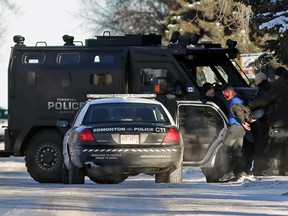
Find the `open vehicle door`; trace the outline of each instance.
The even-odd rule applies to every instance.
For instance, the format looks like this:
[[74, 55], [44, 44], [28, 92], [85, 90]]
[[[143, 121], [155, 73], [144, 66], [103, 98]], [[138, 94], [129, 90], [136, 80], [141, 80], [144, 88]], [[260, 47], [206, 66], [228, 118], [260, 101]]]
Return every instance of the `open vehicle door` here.
[[227, 118], [222, 110], [213, 102], [208, 102], [204, 104], [200, 101], [177, 101], [176, 124], [180, 128], [184, 142], [184, 153], [183, 164], [184, 166], [201, 167], [203, 173], [206, 177], [207, 182], [216, 182], [226, 172], [227, 166], [222, 166], [221, 155], [221, 151], [220, 151], [227, 128]]

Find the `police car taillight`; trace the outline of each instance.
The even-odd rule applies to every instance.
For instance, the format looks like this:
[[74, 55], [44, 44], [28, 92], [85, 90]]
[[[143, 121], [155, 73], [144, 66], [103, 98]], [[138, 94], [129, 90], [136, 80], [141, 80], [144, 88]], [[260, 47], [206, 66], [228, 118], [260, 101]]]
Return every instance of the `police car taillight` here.
[[82, 131], [80, 135], [80, 141], [83, 142], [91, 141], [95, 141], [95, 139], [93, 135], [89, 129], [86, 129]]
[[164, 144], [173, 143], [180, 143], [180, 137], [178, 131], [174, 128], [170, 128], [167, 133], [165, 137], [164, 138], [163, 142]]

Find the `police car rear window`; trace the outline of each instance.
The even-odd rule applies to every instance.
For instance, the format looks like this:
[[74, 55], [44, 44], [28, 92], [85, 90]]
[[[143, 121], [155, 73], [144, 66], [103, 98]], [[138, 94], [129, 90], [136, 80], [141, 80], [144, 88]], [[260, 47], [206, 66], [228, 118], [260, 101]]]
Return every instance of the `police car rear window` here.
[[45, 54], [41, 53], [31, 53], [27, 54], [24, 54], [23, 59], [23, 63], [26, 64], [40, 64], [44, 62], [45, 58]]
[[88, 109], [83, 120], [84, 125], [85, 124], [103, 122], [124, 122], [131, 121], [152, 122], [159, 122], [169, 124], [170, 122], [168, 117], [165, 112], [160, 105], [150, 104], [126, 103], [110, 103], [112, 104], [106, 103], [108, 104], [99, 104], [91, 105]]

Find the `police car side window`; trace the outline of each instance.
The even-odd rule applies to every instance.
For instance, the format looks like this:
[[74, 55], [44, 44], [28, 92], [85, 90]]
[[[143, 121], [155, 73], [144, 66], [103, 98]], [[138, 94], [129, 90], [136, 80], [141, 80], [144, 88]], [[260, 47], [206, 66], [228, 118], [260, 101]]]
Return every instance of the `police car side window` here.
[[159, 108], [155, 109], [155, 111], [156, 117], [158, 122], [163, 122], [170, 123], [170, 121], [164, 110], [162, 108]]

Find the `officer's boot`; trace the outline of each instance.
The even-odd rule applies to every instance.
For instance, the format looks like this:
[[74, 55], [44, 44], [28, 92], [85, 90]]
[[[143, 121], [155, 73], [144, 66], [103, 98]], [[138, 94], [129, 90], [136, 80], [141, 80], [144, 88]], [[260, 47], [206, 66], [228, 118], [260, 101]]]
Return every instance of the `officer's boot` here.
[[269, 159], [268, 165], [268, 169], [264, 170], [263, 169], [263, 173], [262, 171], [263, 176], [275, 176], [279, 175], [279, 170], [280, 160], [273, 158], [271, 159]]

